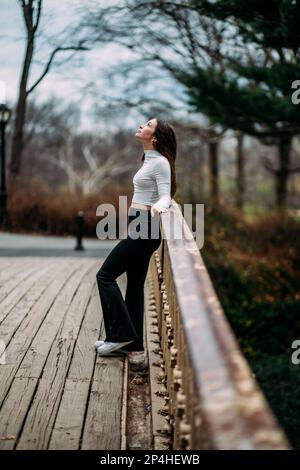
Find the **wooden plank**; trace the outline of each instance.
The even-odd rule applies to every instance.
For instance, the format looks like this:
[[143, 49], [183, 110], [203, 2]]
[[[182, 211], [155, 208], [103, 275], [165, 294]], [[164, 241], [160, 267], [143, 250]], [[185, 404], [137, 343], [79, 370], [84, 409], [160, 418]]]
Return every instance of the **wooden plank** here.
[[[80, 449], [80, 438], [84, 422], [85, 411], [89, 396], [89, 390], [95, 364], [95, 358], [94, 343], [99, 337], [99, 329], [100, 331], [100, 338], [105, 338], [105, 332], [99, 295], [96, 283], [92, 287], [91, 297], [83, 323], [77, 340], [68, 375], [67, 381], [73, 384], [73, 391], [68, 389], [64, 391], [58, 412], [50, 442], [48, 449]], [[120, 287], [124, 294], [125, 287], [124, 278], [120, 281]], [[124, 427], [122, 435], [124, 445], [126, 431]], [[67, 404], [71, 402], [74, 406], [70, 408]], [[102, 411], [99, 406], [100, 419]], [[123, 420], [125, 410], [123, 406]], [[78, 411], [74, 415], [74, 409]], [[93, 279], [96, 279], [94, 274]]]
[[19, 257], [11, 259], [11, 257], [0, 257], [0, 288], [2, 288], [7, 281], [8, 281], [19, 273], [23, 272], [28, 269], [28, 267], [30, 264], [30, 259], [26, 258]]
[[40, 377], [52, 344], [55, 338], [60, 336], [60, 331], [65, 318], [70, 315], [70, 308], [74, 296], [82, 281], [85, 277], [87, 273], [91, 268], [91, 264], [90, 260], [86, 260], [72, 275], [61, 291], [57, 296], [38, 332], [33, 340], [30, 348], [27, 352], [15, 376], [34, 377]]
[[[7, 278], [8, 272], [8, 268], [10, 268], [12, 264], [13, 261], [11, 260], [7, 257], [0, 257], [0, 287], [2, 281]], [[19, 266], [20, 268], [20, 265]]]
[[17, 438], [20, 428], [21, 423], [23, 422], [26, 411], [30, 405], [34, 391], [37, 385], [38, 379], [34, 378], [21, 378], [23, 377], [15, 379], [4, 403], [4, 413], [1, 413], [0, 440], [0, 450], [12, 450], [17, 442]]
[[57, 275], [57, 264], [53, 263], [44, 268], [39, 271], [40, 277], [36, 279], [36, 281], [19, 301], [15, 307], [11, 309], [11, 310], [1, 324], [1, 339], [8, 345], [14, 334], [26, 316], [31, 314], [31, 310], [34, 306], [38, 299], [42, 296], [48, 285]]
[[90, 379], [79, 380], [66, 378], [66, 381], [62, 399], [60, 405], [58, 415], [53, 430], [48, 449], [55, 450], [78, 450], [80, 447], [80, 439], [84, 420], [86, 405], [88, 397], [90, 384]]
[[92, 290], [86, 314], [78, 336], [72, 361], [68, 375], [68, 377], [81, 380], [89, 378], [90, 379], [92, 375], [94, 367], [94, 360], [89, 360], [87, 364], [86, 359], [90, 351], [95, 351], [94, 346], [95, 341], [98, 340], [99, 336], [103, 338], [105, 334], [105, 331], [98, 292], [96, 294], [96, 286], [94, 283]]
[[99, 336], [99, 330], [103, 331], [104, 327], [103, 320], [99, 306], [99, 295], [96, 290], [96, 282], [92, 288], [91, 298], [76, 343], [68, 374], [64, 391], [55, 422], [48, 449], [79, 449], [80, 445], [80, 438], [84, 422], [85, 411], [87, 404], [91, 379], [93, 373], [95, 361], [95, 355], [94, 344]]
[[74, 353], [68, 374], [68, 378], [81, 380], [88, 379], [90, 380], [93, 374], [95, 359], [94, 355], [90, 352], [95, 352], [94, 345], [95, 341], [99, 338], [104, 339], [105, 335], [105, 331], [99, 295], [97, 291], [97, 287], [94, 283], [92, 290], [91, 298], [87, 310], [76, 344]]
[[89, 279], [81, 283], [75, 295], [72, 300], [68, 313], [65, 317], [61, 328], [58, 335], [53, 343], [48, 357], [32, 403], [25, 421], [16, 449], [47, 449], [53, 425], [64, 387], [68, 369], [74, 349], [75, 342], [90, 296], [92, 286]]
[[83, 435], [81, 449], [98, 450], [108, 450], [121, 449], [121, 427], [122, 405], [123, 398], [122, 391], [124, 376], [124, 358], [120, 357], [101, 357], [99, 356], [96, 363], [94, 377], [92, 384], [85, 425]]
[[1, 404], [9, 388], [18, 368], [24, 357], [33, 339], [47, 315], [50, 308], [53, 303], [66, 282], [73, 272], [79, 268], [78, 261], [77, 259], [76, 262], [69, 262], [58, 272], [55, 280], [49, 284], [46, 294], [39, 299], [32, 310], [30, 315], [24, 320], [15, 334], [13, 340], [8, 346], [6, 350], [6, 364], [1, 366], [0, 397], [0, 404]]
[[[96, 356], [96, 362], [86, 414], [86, 419], [82, 436], [81, 449], [122, 449], [126, 448], [126, 420], [128, 365], [128, 361], [127, 357], [104, 357]], [[117, 280], [124, 298], [126, 285], [126, 275], [122, 274]], [[103, 333], [100, 337], [105, 337], [105, 332], [103, 328]], [[97, 298], [100, 303], [99, 294]], [[107, 406], [108, 402], [111, 406]]]
[[[38, 257], [34, 256], [34, 257], [29, 256], [23, 257], [25, 256], [0, 256], [0, 261], [1, 269], [3, 268], [8, 269], [13, 266], [16, 271], [21, 271], [24, 267], [26, 265], [34, 263], [39, 263], [42, 257]], [[1, 271], [0, 274], [0, 280], [2, 280], [2, 276], [6, 273]]]
[[0, 290], [0, 323], [4, 320], [9, 313], [17, 304], [20, 300], [26, 293], [35, 283], [43, 273], [48, 269], [47, 265], [44, 265], [38, 269], [33, 266], [18, 274], [13, 276]]
[[65, 382], [64, 377], [65, 370], [62, 370], [68, 366], [68, 358], [72, 353], [73, 346], [71, 341], [55, 340], [51, 350], [57, 350], [56, 357], [51, 352], [51, 375], [48, 368], [47, 369], [40, 380], [24, 423], [16, 448], [25, 450], [34, 449], [46, 449], [48, 444], [48, 440], [56, 410], [59, 404], [60, 396], [63, 390]]
[[40, 266], [44, 263], [38, 263], [33, 261], [32, 258], [27, 258], [23, 259], [22, 263], [18, 262], [19, 258], [11, 260], [8, 265], [2, 262], [3, 258], [0, 258], [1, 273], [0, 276], [0, 301], [2, 301], [11, 290], [15, 288], [18, 282], [16, 282], [17, 278], [19, 282], [27, 278], [29, 274], [30, 274], [36, 271], [37, 266], [41, 267]]
[[[4, 435], [10, 434], [17, 436], [28, 412], [23, 431], [17, 448], [47, 448], [41, 442], [47, 440], [47, 436], [54, 420], [52, 418], [57, 414], [54, 409], [60, 398], [55, 393], [55, 387], [49, 392], [49, 384], [53, 383], [53, 375], [49, 374], [45, 367], [42, 378], [37, 386], [37, 377], [33, 376], [27, 379], [24, 373], [27, 368], [23, 368], [18, 371], [14, 381], [1, 410], [0, 419], [1, 424], [0, 429], [4, 431]], [[100, 337], [104, 336], [103, 320], [101, 323], [101, 309], [99, 297], [95, 284], [95, 278], [96, 270], [91, 269], [84, 282], [93, 286], [86, 319], [82, 324], [81, 333], [78, 343], [78, 348], [69, 370], [70, 375], [64, 383], [64, 377], [56, 379], [56, 389], [61, 395], [65, 382], [65, 399], [61, 401], [62, 408], [59, 408], [58, 417], [60, 410], [64, 409], [67, 404], [71, 404], [69, 411], [65, 410], [63, 414], [64, 425], [63, 429], [59, 429], [59, 420], [56, 421], [55, 433], [60, 431], [61, 438], [65, 435], [64, 448], [75, 448], [73, 440], [80, 442], [78, 436], [81, 432], [85, 414], [86, 404], [84, 397], [88, 398], [90, 379], [81, 379], [77, 377], [91, 376], [92, 370], [86, 375], [84, 371], [84, 353], [86, 354], [89, 347], [93, 350], [92, 359], [88, 362], [93, 364], [95, 357], [93, 344], [98, 335], [99, 327], [95, 328], [94, 322], [100, 320], [102, 328]], [[56, 353], [60, 347], [61, 356], [56, 354], [55, 366], [65, 374], [68, 368], [68, 363], [59, 357], [66, 359], [71, 356], [72, 347], [70, 343], [75, 341], [74, 328], [80, 329], [80, 323], [76, 317], [74, 308], [73, 313], [68, 320], [64, 321], [60, 333], [61, 344], [55, 346]], [[22, 436], [27, 436], [26, 427], [29, 415], [34, 415], [32, 408], [28, 409], [29, 403], [34, 407], [39, 417], [36, 422], [40, 421], [40, 438], [33, 438], [31, 442], [22, 441]], [[124, 407], [122, 410], [122, 386], [117, 386], [119, 393], [115, 401], [116, 407], [119, 411], [118, 422], [119, 429], [117, 434], [121, 437], [120, 426], [121, 422], [120, 415], [124, 416]], [[44, 406], [51, 409], [50, 423], [45, 432], [43, 430], [43, 420], [44, 414], [42, 410]], [[3, 448], [13, 448], [16, 444], [16, 440], [4, 440]], [[106, 437], [106, 442], [110, 439], [116, 440], [115, 426], [113, 424], [110, 438]], [[15, 421], [14, 428], [7, 425], [8, 421]], [[54, 361], [55, 355], [54, 353], [51, 370], [55, 373]], [[28, 387], [16, 384], [26, 384], [28, 380], [30, 384], [36, 384]], [[103, 411], [101, 406], [98, 419], [103, 416]], [[109, 358], [115, 360], [123, 362], [123, 358]], [[68, 417], [71, 419], [69, 423], [69, 431], [66, 424]], [[63, 448], [55, 445], [54, 439], [52, 448]], [[88, 436], [89, 425], [86, 429], [85, 436]], [[18, 407], [13, 405], [18, 398]], [[30, 356], [31, 348], [28, 352], [27, 361]], [[120, 382], [123, 386], [123, 373]], [[116, 383], [114, 376], [111, 383]], [[94, 403], [89, 403], [89, 410]], [[79, 411], [77, 404], [82, 404]], [[83, 291], [78, 295], [83, 297]], [[33, 398], [35, 388], [37, 393]], [[96, 371], [97, 378], [101, 377]], [[75, 440], [73, 433], [77, 434]], [[71, 376], [77, 376], [76, 380]], [[76, 415], [74, 409], [78, 410]], [[121, 448], [119, 443], [117, 448]], [[35, 362], [35, 371], [37, 371]], [[123, 438], [123, 447], [125, 442]], [[9, 393], [14, 390], [13, 394]]]
[[[0, 433], [5, 428], [7, 420], [12, 421], [12, 416], [14, 423], [14, 434], [17, 435], [21, 427], [27, 412], [28, 403], [30, 403], [31, 402], [34, 391], [32, 388], [26, 389], [26, 393], [22, 394], [22, 386], [18, 396], [18, 407], [11, 408], [11, 403], [14, 397], [10, 398], [11, 390], [15, 390], [15, 382], [20, 384], [25, 383], [24, 380], [20, 382], [21, 376], [14, 379], [12, 387], [8, 395], [8, 400], [5, 401], [2, 407], [0, 415]], [[80, 272], [82, 272], [82, 260], [79, 264], [77, 260], [74, 265], [72, 269], [77, 266]], [[66, 273], [65, 267], [65, 263], [62, 263], [61, 267], [65, 269], [61, 270]], [[60, 293], [62, 299], [64, 298], [65, 290]], [[5, 388], [9, 387], [9, 383], [5, 383]], [[28, 401], [28, 394], [31, 393], [29, 402]], [[47, 279], [51, 284], [51, 278], [48, 277]], [[10, 447], [7, 443], [5, 448]], [[77, 271], [74, 272], [76, 277]], [[11, 369], [11, 365], [7, 367]], [[56, 271], [56, 278], [58, 275]], [[63, 277], [61, 281], [63, 284]], [[5, 368], [7, 366], [1, 366]], [[57, 327], [58, 330], [59, 323]]]

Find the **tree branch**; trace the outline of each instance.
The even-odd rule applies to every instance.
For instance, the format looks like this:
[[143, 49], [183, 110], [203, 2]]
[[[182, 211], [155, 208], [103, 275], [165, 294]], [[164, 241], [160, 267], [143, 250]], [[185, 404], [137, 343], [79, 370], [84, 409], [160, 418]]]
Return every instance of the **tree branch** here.
[[[43, 72], [36, 82], [26, 91], [26, 95], [28, 96], [36, 87], [42, 80], [49, 71], [56, 54], [61, 51], [65, 51], [76, 50], [76, 51], [83, 50], [88, 50], [90, 49], [84, 46], [80, 45], [76, 46], [58, 47], [53, 50], [55, 51], [52, 52], [48, 62]], [[79, 41], [82, 42], [84, 41]]]
[[33, 26], [33, 34], [35, 33], [38, 27], [40, 19], [42, 6], [42, 0], [38, 0], [38, 4], [37, 11], [36, 21], [34, 25]]

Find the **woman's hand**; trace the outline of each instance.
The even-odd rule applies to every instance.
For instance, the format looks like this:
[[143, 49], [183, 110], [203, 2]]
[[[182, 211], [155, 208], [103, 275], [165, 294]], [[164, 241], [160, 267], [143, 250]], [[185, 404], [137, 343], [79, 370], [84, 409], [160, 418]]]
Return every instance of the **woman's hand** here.
[[167, 212], [168, 210], [168, 209], [158, 205], [153, 205], [151, 208], [151, 214], [153, 218], [155, 215], [155, 213]]

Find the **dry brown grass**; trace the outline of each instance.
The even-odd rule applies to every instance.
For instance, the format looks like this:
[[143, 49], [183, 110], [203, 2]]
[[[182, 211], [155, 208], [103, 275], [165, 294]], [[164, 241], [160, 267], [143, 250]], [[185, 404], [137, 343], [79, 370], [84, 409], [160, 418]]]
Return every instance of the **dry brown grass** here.
[[131, 191], [126, 187], [116, 186], [112, 188], [106, 188], [96, 193], [85, 196], [79, 192], [75, 193], [71, 192], [64, 186], [53, 189], [46, 184], [36, 179], [21, 183], [15, 183], [9, 187], [8, 211], [9, 219], [9, 225], [8, 229], [16, 233], [38, 233], [48, 235], [67, 235], [74, 234], [75, 230], [76, 218], [78, 211], [84, 211], [85, 229], [85, 236], [96, 237], [96, 226], [100, 218], [96, 213], [96, 209], [99, 204], [105, 203], [109, 203], [113, 205], [118, 215], [119, 200], [118, 199], [119, 195], [127, 196], [130, 203]]

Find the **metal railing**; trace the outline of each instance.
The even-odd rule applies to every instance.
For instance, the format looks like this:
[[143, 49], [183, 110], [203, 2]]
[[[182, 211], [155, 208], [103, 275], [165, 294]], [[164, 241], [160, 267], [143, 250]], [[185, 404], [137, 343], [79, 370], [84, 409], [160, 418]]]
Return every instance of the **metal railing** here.
[[[168, 415], [173, 449], [232, 449], [236, 450], [249, 449], [292, 449], [284, 432], [280, 427], [255, 379], [253, 374], [239, 347], [233, 332], [224, 314], [203, 261], [198, 247], [193, 237], [178, 239], [165, 239], [167, 214], [161, 214], [161, 226], [163, 237], [161, 245], [151, 258], [149, 267], [150, 305], [151, 312], [159, 331], [165, 375], [164, 383], [167, 391]], [[180, 207], [173, 199], [171, 209], [174, 222], [174, 231], [183, 224], [185, 233], [190, 230], [182, 215]]]

